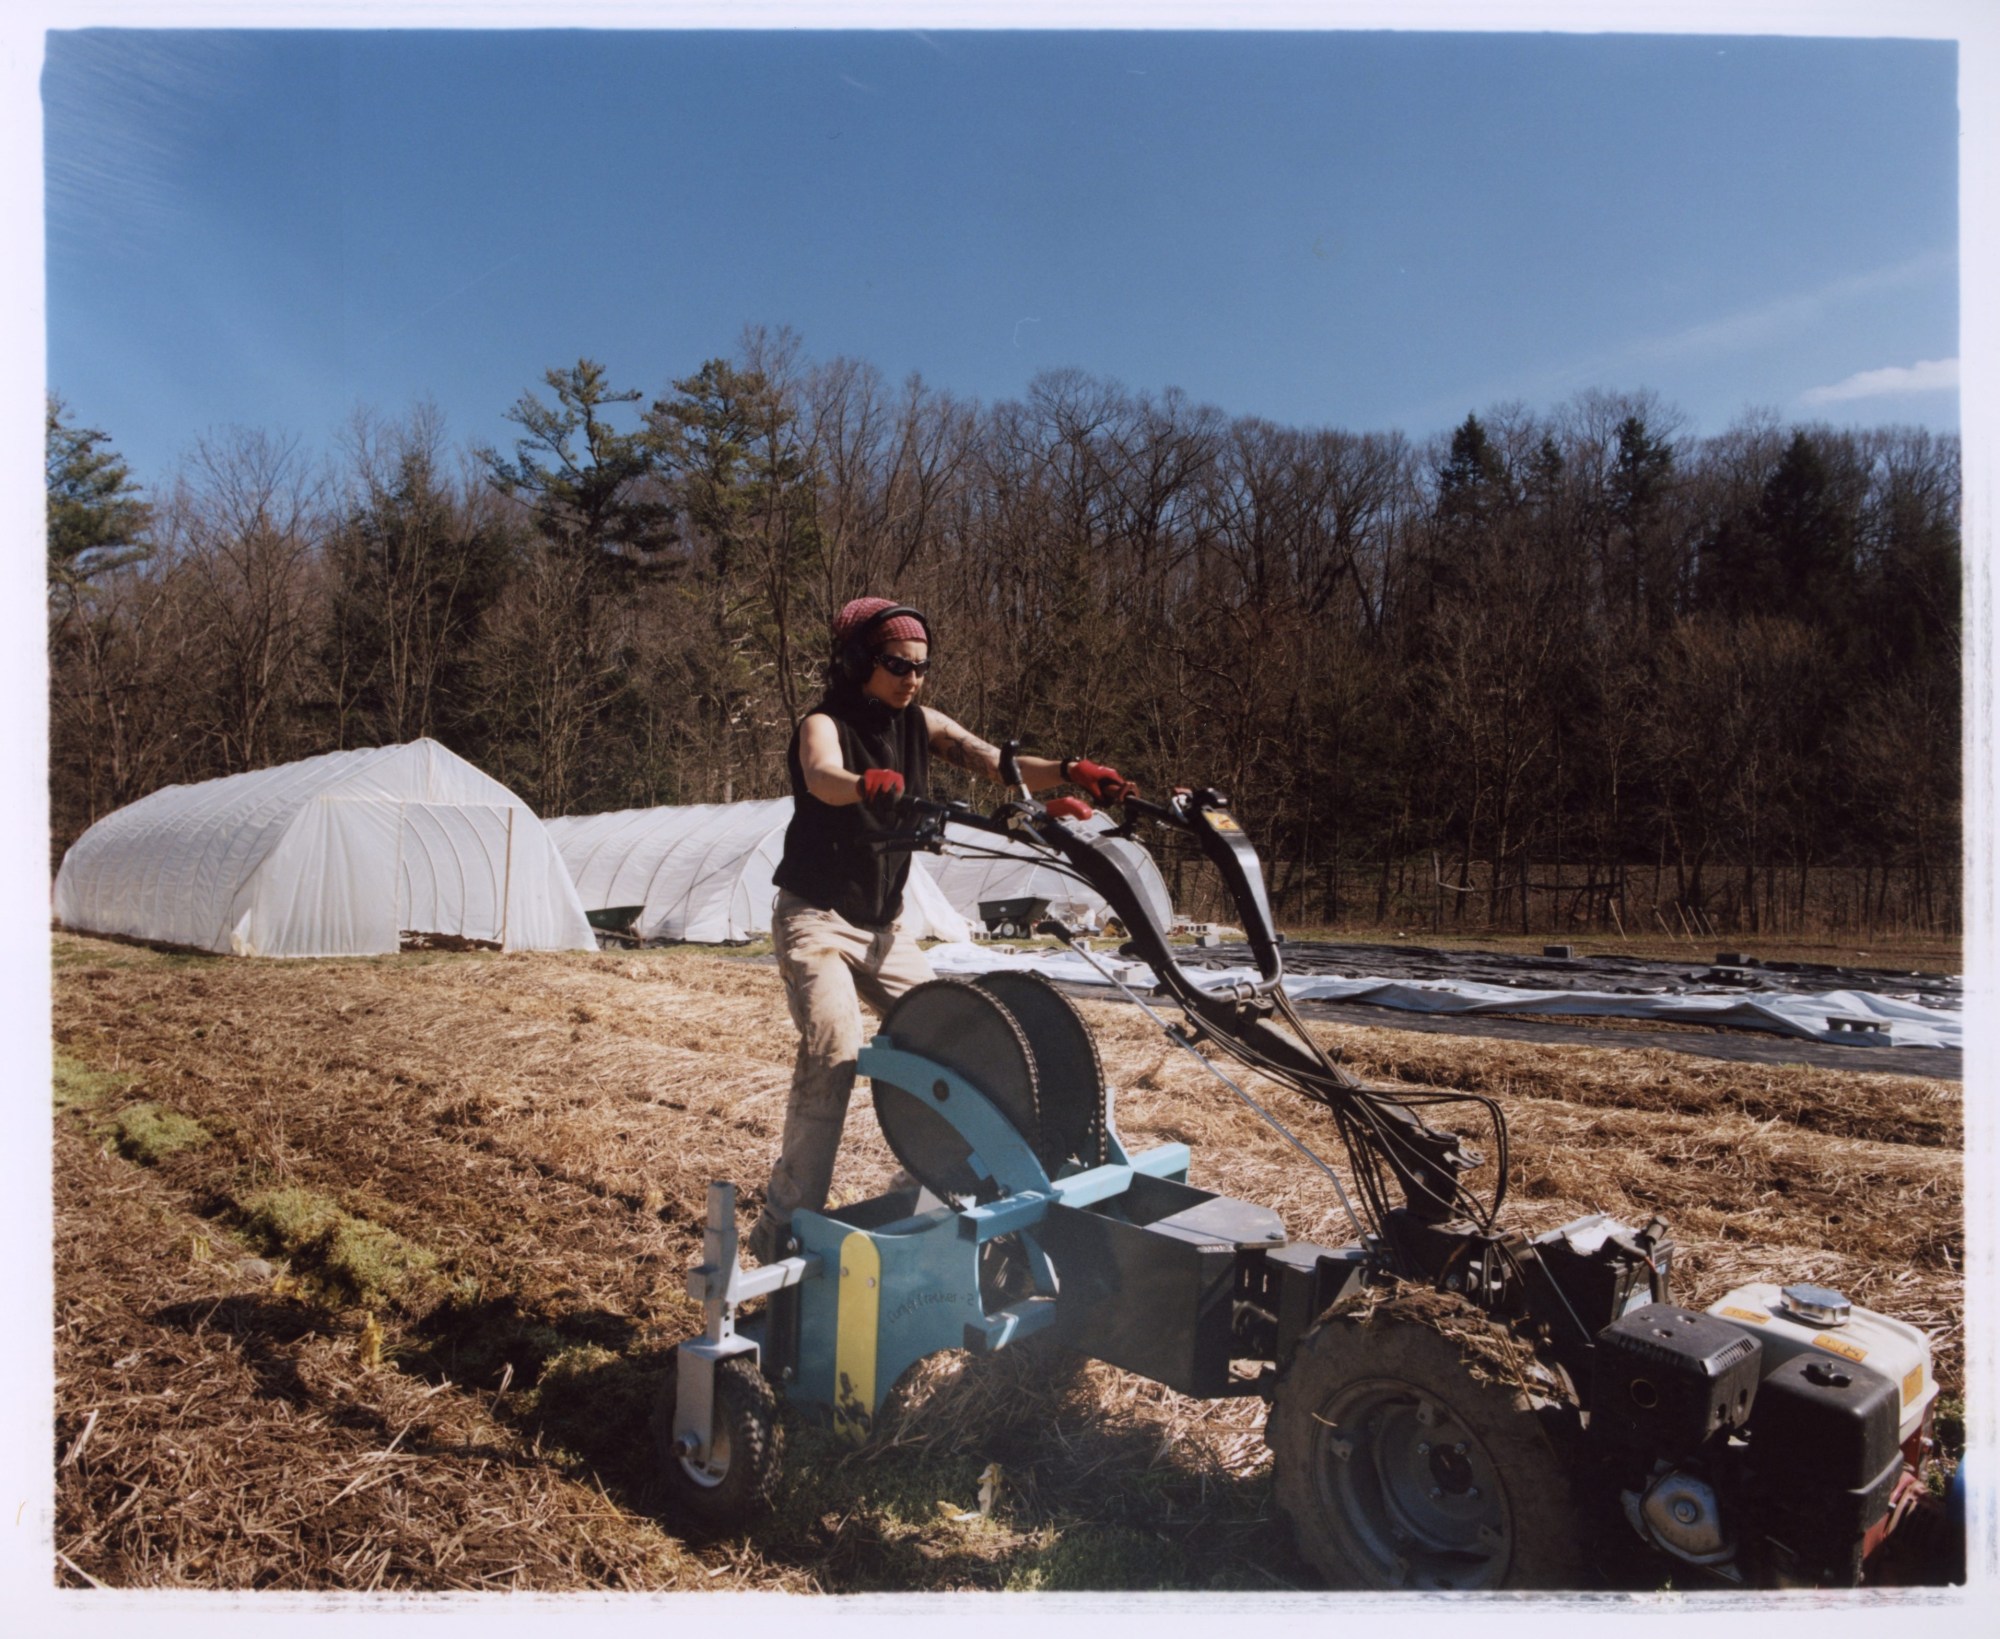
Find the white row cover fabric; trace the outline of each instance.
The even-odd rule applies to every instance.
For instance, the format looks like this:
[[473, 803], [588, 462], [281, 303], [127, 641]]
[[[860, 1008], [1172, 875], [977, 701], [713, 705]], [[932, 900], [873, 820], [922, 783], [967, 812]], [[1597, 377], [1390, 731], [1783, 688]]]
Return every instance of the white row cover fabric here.
[[[934, 876], [951, 903], [970, 921], [980, 921], [979, 903], [1021, 898], [1046, 899], [1053, 916], [1096, 930], [1112, 913], [1106, 901], [1092, 888], [1048, 863], [1048, 855], [1023, 844], [958, 825], [947, 825], [947, 853], [930, 857]], [[1150, 854], [1134, 842], [1120, 838], [1105, 845], [1136, 870], [1155, 916], [1164, 930], [1174, 926], [1175, 916], [1166, 884]], [[1085, 831], [1096, 832], [1111, 828], [1109, 817], [1095, 813], [1088, 821], [1072, 822]]]
[[[641, 939], [709, 943], [741, 942], [769, 932], [776, 890], [772, 881], [794, 806], [790, 797], [728, 804], [678, 805], [551, 819], [547, 827], [588, 911], [642, 906], [632, 931]], [[917, 938], [965, 940], [971, 930], [928, 875], [925, 858], [914, 858], [905, 895], [904, 924]]]
[[99, 820], [67, 851], [53, 895], [56, 918], [74, 931], [116, 934], [243, 956], [325, 956], [394, 953], [404, 930], [490, 941], [508, 950], [595, 949], [583, 907], [539, 818], [506, 787], [432, 740], [335, 753], [188, 786], [168, 786]]
[[[1655, 1019], [1754, 1029], [1801, 1039], [1851, 1046], [1963, 1048], [1962, 1010], [1878, 993], [1844, 991], [1810, 994], [1627, 993], [1526, 990], [1459, 980], [1400, 980], [1288, 974], [1282, 986], [1295, 999], [1325, 999], [1437, 1014], [1524, 1014]], [[1072, 983], [1110, 984], [1110, 977], [1143, 991], [1155, 982], [1150, 965], [1095, 952], [1096, 963], [1063, 951], [1024, 953], [970, 943], [931, 950], [929, 960], [939, 973], [974, 974], [1002, 969], [1028, 971]], [[1258, 978], [1253, 968], [1184, 969], [1195, 984], [1208, 990]]]

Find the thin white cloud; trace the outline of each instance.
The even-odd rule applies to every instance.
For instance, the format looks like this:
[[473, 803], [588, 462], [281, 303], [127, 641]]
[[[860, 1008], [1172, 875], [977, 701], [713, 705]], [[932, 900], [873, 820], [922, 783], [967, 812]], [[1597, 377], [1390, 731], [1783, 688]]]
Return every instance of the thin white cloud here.
[[1641, 363], [1697, 357], [1729, 356], [1789, 336], [1794, 336], [1826, 321], [1838, 308], [1857, 299], [1903, 289], [1955, 268], [1957, 260], [1953, 251], [1933, 250], [1892, 266], [1841, 276], [1811, 289], [1793, 292], [1759, 305], [1664, 334], [1639, 338], [1599, 359]]
[[1817, 405], [1884, 396], [1904, 396], [1935, 391], [1956, 390], [1959, 385], [1959, 362], [1957, 358], [1916, 362], [1908, 366], [1892, 366], [1859, 372], [1833, 384], [1811, 388], [1800, 395], [1801, 404]]
[[1838, 277], [1811, 288], [1790, 292], [1768, 301], [1670, 331], [1636, 335], [1612, 346], [1459, 393], [1402, 412], [1401, 424], [1421, 424], [1456, 406], [1462, 415], [1464, 404], [1538, 398], [1566, 390], [1593, 386], [1665, 363], [1686, 363], [1737, 356], [1827, 324], [1848, 303], [1912, 287], [1957, 267], [1955, 250], [1935, 249], [1888, 266]]

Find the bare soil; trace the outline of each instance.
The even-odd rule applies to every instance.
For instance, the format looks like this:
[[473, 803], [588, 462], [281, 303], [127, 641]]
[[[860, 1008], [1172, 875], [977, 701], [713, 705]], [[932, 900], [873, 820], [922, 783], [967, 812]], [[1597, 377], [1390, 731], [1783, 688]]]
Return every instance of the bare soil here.
[[[686, 949], [546, 956], [430, 951], [372, 960], [268, 962], [199, 957], [56, 935], [57, 1579], [68, 1586], [428, 1590], [613, 1588], [807, 1591], [1312, 1587], [1273, 1517], [1257, 1401], [1193, 1401], [1108, 1367], [1034, 1349], [935, 1358], [910, 1374], [873, 1444], [851, 1453], [804, 1420], [787, 1418], [790, 1457], [776, 1512], [750, 1536], [705, 1542], [683, 1535], [655, 1485], [644, 1419], [673, 1343], [699, 1327], [682, 1275], [697, 1258], [707, 1181], [734, 1179], [747, 1223], [776, 1149], [795, 1040], [772, 966]], [[1669, 1218], [1679, 1247], [1677, 1296], [1699, 1306], [1748, 1278], [1812, 1279], [1935, 1332], [1946, 1391], [1962, 1387], [1961, 1090], [1946, 1080], [1315, 1024], [1370, 1079], [1498, 1094], [1511, 1119], [1511, 1221], [1536, 1229], [1588, 1211]], [[1085, 1000], [1128, 1142], [1188, 1141], [1197, 1184], [1277, 1208], [1294, 1236], [1339, 1243], [1352, 1233], [1323, 1182], [1134, 1008]], [[251, 1206], [277, 1190], [328, 1203], [387, 1261], [366, 1280], [322, 1241], [282, 1245]], [[873, 1194], [893, 1168], [861, 1093], [849, 1124], [839, 1198]], [[996, 1463], [1002, 1482], [990, 1515], [978, 1512], [979, 1476]], [[135, 1148], [133, 1132], [182, 1135]]]

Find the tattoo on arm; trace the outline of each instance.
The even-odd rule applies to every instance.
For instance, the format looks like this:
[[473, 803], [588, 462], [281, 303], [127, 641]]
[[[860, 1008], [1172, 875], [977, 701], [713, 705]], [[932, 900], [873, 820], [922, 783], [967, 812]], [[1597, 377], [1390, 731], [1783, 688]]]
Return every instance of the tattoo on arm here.
[[941, 760], [964, 771], [990, 779], [998, 779], [999, 757], [998, 749], [955, 724], [942, 729], [932, 747]]

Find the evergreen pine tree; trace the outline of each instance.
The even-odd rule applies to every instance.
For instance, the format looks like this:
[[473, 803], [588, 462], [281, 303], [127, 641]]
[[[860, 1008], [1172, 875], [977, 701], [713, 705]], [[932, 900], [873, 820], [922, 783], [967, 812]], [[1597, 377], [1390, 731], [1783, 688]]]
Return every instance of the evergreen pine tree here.
[[673, 544], [673, 510], [649, 482], [656, 470], [656, 442], [647, 430], [619, 433], [606, 417], [612, 406], [637, 402], [642, 396], [638, 389], [612, 390], [601, 365], [585, 358], [572, 368], [547, 370], [544, 379], [557, 398], [554, 406], [525, 393], [505, 417], [523, 429], [510, 462], [488, 447], [477, 452], [499, 491], [528, 505], [538, 532], [559, 552], [622, 576], [650, 564]]
[[47, 567], [51, 605], [61, 614], [73, 608], [91, 579], [148, 556], [151, 547], [145, 538], [151, 515], [122, 458], [109, 448], [106, 432], [73, 426], [66, 420], [67, 406], [55, 395], [48, 396], [46, 412]]

